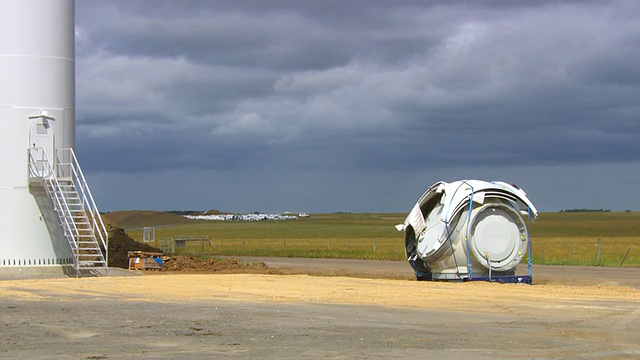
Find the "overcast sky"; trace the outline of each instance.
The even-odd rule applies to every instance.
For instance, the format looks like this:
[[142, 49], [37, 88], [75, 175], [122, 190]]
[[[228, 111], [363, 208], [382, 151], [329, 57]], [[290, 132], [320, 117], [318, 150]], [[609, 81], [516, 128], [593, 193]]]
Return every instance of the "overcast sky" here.
[[541, 212], [581, 207], [640, 211], [640, 1], [625, 1], [319, 1], [230, 0], [226, 1], [104, 1], [76, 0], [76, 150], [99, 207], [104, 211], [131, 209], [179, 209], [280, 212], [408, 212], [427, 187], [437, 181], [472, 179], [508, 181], [522, 187]]

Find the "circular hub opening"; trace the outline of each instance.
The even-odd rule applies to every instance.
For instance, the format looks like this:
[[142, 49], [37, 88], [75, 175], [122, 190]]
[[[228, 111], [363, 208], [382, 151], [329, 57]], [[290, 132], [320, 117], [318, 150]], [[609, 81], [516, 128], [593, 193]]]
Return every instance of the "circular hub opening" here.
[[516, 266], [521, 260], [527, 245], [527, 239], [526, 229], [520, 216], [512, 209], [506, 206], [499, 204], [488, 204], [480, 208], [476, 213], [471, 223], [471, 236], [470, 241], [472, 250], [476, 259], [484, 266], [488, 268], [490, 263], [492, 269], [499, 270], [509, 270]]

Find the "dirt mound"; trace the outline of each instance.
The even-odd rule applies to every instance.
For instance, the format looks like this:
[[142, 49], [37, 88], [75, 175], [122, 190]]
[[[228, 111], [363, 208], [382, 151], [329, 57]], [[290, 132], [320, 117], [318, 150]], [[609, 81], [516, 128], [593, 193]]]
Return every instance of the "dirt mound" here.
[[104, 222], [109, 234], [109, 243], [108, 262], [110, 267], [128, 268], [128, 257], [127, 252], [132, 251], [157, 252], [161, 252], [161, 250], [136, 241], [129, 237], [122, 228], [114, 226], [108, 222]]
[[174, 272], [178, 271], [185, 272], [233, 272], [239, 270], [267, 270], [268, 268], [264, 262], [248, 263], [240, 263], [234, 258], [230, 258], [214, 259], [216, 258], [201, 259], [193, 257], [183, 256], [168, 256], [163, 258], [163, 265], [160, 271], [167, 272]]
[[[261, 272], [268, 269], [267, 265], [263, 262], [245, 263], [240, 263], [234, 258], [230, 258], [216, 259], [212, 258], [206, 259], [184, 256], [165, 256], [163, 259], [163, 266], [160, 271], [169, 272], [186, 272], [199, 273], [222, 272], [233, 272], [244, 271]], [[129, 237], [123, 229], [115, 226], [107, 221], [105, 222], [109, 235], [109, 267], [129, 268], [128, 252], [133, 251], [137, 251], [161, 253], [161, 250], [143, 243], [138, 242]]]

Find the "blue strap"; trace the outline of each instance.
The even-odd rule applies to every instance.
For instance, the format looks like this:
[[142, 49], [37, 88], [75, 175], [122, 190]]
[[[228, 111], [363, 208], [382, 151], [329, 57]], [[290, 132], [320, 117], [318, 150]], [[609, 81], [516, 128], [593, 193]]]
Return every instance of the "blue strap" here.
[[470, 251], [470, 247], [469, 245], [471, 213], [472, 212], [473, 202], [474, 189], [472, 186], [471, 189], [472, 191], [469, 198], [469, 207], [467, 221], [467, 229], [465, 238], [467, 250], [467, 265], [469, 277], [470, 281], [473, 277], [473, 272], [470, 259], [471, 258]]

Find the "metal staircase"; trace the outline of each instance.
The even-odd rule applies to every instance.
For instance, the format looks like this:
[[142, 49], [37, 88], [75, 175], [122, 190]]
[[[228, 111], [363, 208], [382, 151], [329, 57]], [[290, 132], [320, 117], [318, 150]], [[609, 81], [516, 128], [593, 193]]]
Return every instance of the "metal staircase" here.
[[74, 264], [76, 277], [83, 273], [91, 273], [101, 269], [108, 270], [108, 234], [72, 148], [58, 150], [55, 159], [56, 165], [52, 164], [43, 148], [39, 147], [33, 147], [28, 150], [29, 162], [29, 186], [42, 186], [51, 200], [64, 236], [70, 246], [74, 256]]

